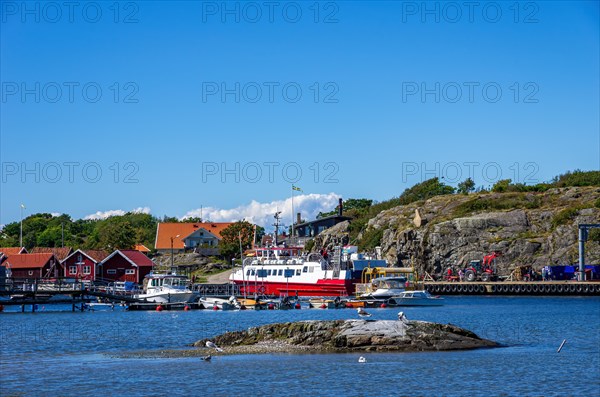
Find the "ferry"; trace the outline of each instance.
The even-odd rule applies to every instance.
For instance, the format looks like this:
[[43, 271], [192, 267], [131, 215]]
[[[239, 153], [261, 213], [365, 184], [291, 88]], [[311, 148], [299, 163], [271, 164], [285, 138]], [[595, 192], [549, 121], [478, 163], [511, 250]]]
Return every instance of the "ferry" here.
[[342, 296], [348, 296], [354, 293], [355, 284], [360, 281], [363, 269], [370, 267], [387, 267], [386, 261], [369, 257], [358, 253], [356, 246], [347, 246], [337, 248], [330, 258], [326, 253], [311, 253], [305, 254], [302, 247], [272, 247], [256, 248], [253, 256], [245, 259], [241, 268], [234, 271], [230, 277], [230, 281], [240, 286], [241, 292], [246, 295], [305, 296], [315, 297]]

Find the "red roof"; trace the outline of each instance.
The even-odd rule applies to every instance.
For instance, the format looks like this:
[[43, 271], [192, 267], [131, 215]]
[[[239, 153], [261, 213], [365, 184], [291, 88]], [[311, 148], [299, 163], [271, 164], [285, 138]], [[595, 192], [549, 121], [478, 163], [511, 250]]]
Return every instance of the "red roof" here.
[[98, 263], [105, 259], [110, 254], [106, 251], [100, 250], [85, 250], [77, 249], [79, 250], [75, 251], [62, 260], [60, 261], [62, 262], [79, 252], [80, 253], [86, 256], [95, 262]]
[[14, 255], [16, 254], [27, 253], [27, 250], [23, 247], [0, 247], [0, 253], [2, 253], [6, 256]]
[[137, 265], [139, 267], [150, 267], [154, 266], [154, 262], [142, 253], [136, 250], [118, 250], [114, 252], [108, 257], [104, 260], [105, 262], [113, 256], [119, 253], [127, 259], [133, 264]]
[[201, 228], [215, 235], [220, 239], [222, 239], [221, 232], [233, 223], [229, 222], [209, 222], [199, 223], [184, 222], [180, 223], [159, 223], [157, 227], [157, 232], [155, 244], [156, 249], [171, 249], [171, 238], [173, 238], [173, 249], [184, 249], [184, 239], [195, 231]]
[[97, 262], [100, 262], [109, 256], [109, 252], [102, 250], [86, 250], [82, 252], [87, 255]]
[[55, 258], [54, 254], [50, 253], [33, 253], [31, 254], [18, 254], [9, 256], [6, 262], [8, 267], [12, 269], [33, 268], [41, 268], [45, 266], [52, 258]]
[[56, 256], [59, 261], [62, 261], [70, 255], [73, 251], [74, 250], [70, 247], [34, 247], [31, 251], [30, 253], [52, 253]]

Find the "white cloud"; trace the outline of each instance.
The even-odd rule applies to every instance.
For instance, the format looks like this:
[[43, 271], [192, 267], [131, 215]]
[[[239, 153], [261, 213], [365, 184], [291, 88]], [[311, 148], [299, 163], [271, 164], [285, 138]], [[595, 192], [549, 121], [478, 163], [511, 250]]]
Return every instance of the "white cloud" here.
[[52, 212], [51, 215], [53, 217], [58, 217], [62, 215], [62, 213]]
[[[112, 216], [119, 216], [126, 215], [127, 211], [122, 210], [120, 209], [116, 209], [118, 210], [98, 211], [93, 214], [88, 215], [83, 218], [85, 220], [91, 220], [106, 219]], [[150, 214], [150, 207], [139, 207], [128, 212], [130, 212], [135, 213], [139, 213]]]
[[[211, 207], [205, 207], [201, 210], [195, 209], [188, 212], [181, 218], [198, 217], [202, 216], [203, 219], [215, 222], [229, 222], [243, 220], [263, 226], [268, 230], [272, 230], [272, 225], [274, 221], [274, 215], [276, 211], [281, 211], [281, 218], [284, 225], [290, 225], [292, 217], [291, 201], [291, 197], [284, 200], [278, 200], [266, 203], [261, 203], [254, 200], [248, 204], [231, 209], [222, 209]], [[303, 220], [313, 220], [319, 212], [328, 212], [334, 209], [338, 203], [339, 195], [334, 193], [327, 194], [303, 194], [294, 196], [294, 213], [300, 212]]]

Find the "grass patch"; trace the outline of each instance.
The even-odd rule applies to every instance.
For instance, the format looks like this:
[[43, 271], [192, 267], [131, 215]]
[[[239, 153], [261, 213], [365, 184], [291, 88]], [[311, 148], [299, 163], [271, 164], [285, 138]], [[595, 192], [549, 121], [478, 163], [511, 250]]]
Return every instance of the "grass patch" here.
[[523, 209], [533, 209], [541, 207], [541, 200], [537, 197], [533, 197], [517, 193], [506, 193], [499, 195], [490, 197], [478, 198], [459, 204], [454, 210], [454, 217], [462, 217], [474, 213], [484, 211], [502, 210]]
[[578, 213], [581, 208], [580, 206], [573, 206], [575, 207], [570, 207], [562, 210], [555, 214], [552, 220], [552, 225], [555, 229], [558, 226], [565, 224], [572, 220]]

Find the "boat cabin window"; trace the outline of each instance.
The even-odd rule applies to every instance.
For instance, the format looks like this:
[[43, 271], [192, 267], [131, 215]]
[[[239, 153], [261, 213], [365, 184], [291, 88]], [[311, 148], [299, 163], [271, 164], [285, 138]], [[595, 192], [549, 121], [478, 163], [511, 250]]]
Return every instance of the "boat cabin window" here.
[[299, 276], [301, 275], [301, 269], [297, 269], [296, 271], [296, 275]]
[[308, 270], [308, 266], [304, 266], [302, 272], [306, 273]]
[[267, 276], [271, 276], [271, 273], [272, 271], [273, 270], [269, 269], [267, 271]]
[[283, 274], [283, 269], [279, 269], [278, 272], [278, 276], [282, 276]]
[[310, 266], [309, 269], [309, 273], [313, 273], [314, 271], [314, 266]]
[[247, 276], [249, 276], [251, 271], [250, 267], [248, 270], [247, 268], [246, 275]]
[[251, 270], [251, 276], [254, 276], [255, 274], [255, 270], [253, 267]]

